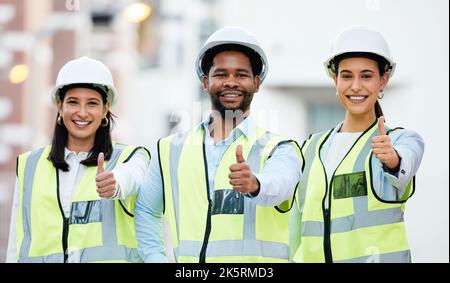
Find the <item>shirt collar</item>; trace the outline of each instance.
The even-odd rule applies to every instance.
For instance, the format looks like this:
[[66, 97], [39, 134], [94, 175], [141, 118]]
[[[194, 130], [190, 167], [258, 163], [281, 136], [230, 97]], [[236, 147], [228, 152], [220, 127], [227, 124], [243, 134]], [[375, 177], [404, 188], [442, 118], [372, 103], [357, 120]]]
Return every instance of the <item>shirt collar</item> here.
[[[247, 139], [250, 139], [256, 132], [256, 122], [251, 114], [249, 114], [242, 122], [238, 124], [238, 126], [231, 132], [235, 131], [239, 131], [240, 133], [244, 134]], [[211, 115], [208, 115], [200, 124], [198, 127], [198, 130], [202, 128], [209, 133], [209, 126], [211, 122]]]
[[71, 154], [72, 155], [75, 156], [78, 160], [83, 159], [83, 160], [87, 157], [88, 153], [89, 152], [79, 152], [77, 155], [75, 152], [71, 151], [67, 148], [65, 146], [64, 155], [64, 160], [67, 160]]

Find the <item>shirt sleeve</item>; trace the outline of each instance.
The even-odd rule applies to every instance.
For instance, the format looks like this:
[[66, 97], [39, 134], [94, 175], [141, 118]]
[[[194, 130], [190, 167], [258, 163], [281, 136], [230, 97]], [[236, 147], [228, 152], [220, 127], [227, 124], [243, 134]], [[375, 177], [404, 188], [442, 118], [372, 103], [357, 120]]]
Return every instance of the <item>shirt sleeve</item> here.
[[373, 175], [373, 185], [376, 192], [381, 199], [389, 201], [397, 201], [402, 198], [409, 183], [418, 171], [424, 152], [424, 142], [420, 135], [412, 131], [406, 130], [398, 130], [391, 133], [391, 142], [393, 147], [397, 152], [401, 160], [398, 172], [396, 174], [392, 174], [388, 171], [383, 169], [382, 163], [373, 155], [372, 161]]
[[6, 262], [9, 263], [17, 263], [17, 259], [16, 236], [16, 228], [19, 206], [19, 200], [18, 181], [16, 177], [15, 186], [13, 200], [11, 215], [10, 227], [8, 245], [7, 249]]
[[117, 191], [116, 196], [111, 199], [117, 199], [126, 200], [137, 193], [140, 185], [143, 181], [148, 168], [149, 162], [149, 157], [147, 153], [144, 149], [139, 149], [126, 163], [122, 163], [117, 165], [112, 171], [116, 180], [116, 187]]
[[295, 189], [296, 185], [299, 181], [302, 174], [301, 169], [301, 161], [293, 145], [289, 143], [279, 145], [271, 156], [267, 161], [261, 174], [254, 174], [260, 183], [260, 190], [257, 196], [250, 198], [255, 204], [263, 206], [275, 206], [280, 204], [291, 197]]
[[158, 154], [153, 154], [151, 159], [149, 168], [143, 182], [140, 187], [135, 204], [135, 223], [136, 235], [138, 243], [138, 252], [141, 257], [146, 263], [155, 262], [167, 262], [167, 261], [163, 239], [162, 217], [163, 211], [163, 191]]

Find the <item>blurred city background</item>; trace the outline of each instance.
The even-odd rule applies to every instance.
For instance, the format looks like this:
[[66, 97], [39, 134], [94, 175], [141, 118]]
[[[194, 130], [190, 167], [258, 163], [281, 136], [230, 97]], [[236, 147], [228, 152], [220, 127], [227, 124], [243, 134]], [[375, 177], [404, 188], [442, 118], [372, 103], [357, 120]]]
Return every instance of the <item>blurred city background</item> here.
[[388, 40], [397, 68], [381, 102], [388, 125], [413, 129], [423, 136], [426, 144], [424, 158], [416, 178], [416, 193], [406, 206], [406, 225], [414, 262], [449, 262], [449, 160], [449, 2], [445, 0], [278, 0], [91, 0], [0, 0], [0, 263], [5, 261], [15, 177], [16, 156], [21, 153], [50, 143], [56, 116], [55, 107], [51, 104], [50, 95], [58, 71], [68, 60], [85, 55], [101, 60], [112, 70], [119, 94], [118, 103], [112, 110], [118, 116], [113, 138], [124, 143], [144, 145], [154, 152], [158, 138], [181, 129], [186, 129], [198, 123], [209, 108], [209, 100], [195, 74], [194, 62], [198, 51], [208, 36], [217, 29], [227, 25], [239, 26], [253, 33], [266, 51], [269, 63], [269, 73], [252, 105], [252, 112], [259, 122], [271, 130], [295, 139], [301, 143], [312, 132], [328, 129], [343, 119], [344, 112], [336, 101], [333, 83], [325, 74], [322, 62], [327, 56], [334, 38], [342, 29], [351, 25], [367, 25], [379, 30]]

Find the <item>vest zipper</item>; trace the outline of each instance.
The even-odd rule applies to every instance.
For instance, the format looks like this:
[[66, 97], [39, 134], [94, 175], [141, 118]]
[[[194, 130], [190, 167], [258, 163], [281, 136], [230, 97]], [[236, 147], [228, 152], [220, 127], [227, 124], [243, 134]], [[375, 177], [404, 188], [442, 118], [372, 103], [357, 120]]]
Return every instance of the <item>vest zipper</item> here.
[[66, 217], [65, 217], [60, 198], [59, 177], [59, 172], [57, 168], [56, 167], [57, 195], [58, 205], [60, 209], [61, 215], [63, 219], [62, 243], [62, 244], [64, 256], [64, 263], [67, 263], [68, 257], [68, 240], [69, 226], [69, 222], [70, 218]]
[[[325, 175], [326, 192], [322, 202], [322, 206], [324, 222], [324, 241], [323, 239], [324, 252], [325, 262], [328, 263], [332, 263], [333, 261], [332, 257], [331, 242], [330, 236], [331, 234], [331, 185], [329, 189], [328, 188], [328, 179], [324, 164], [323, 163], [320, 157], [320, 148], [319, 151], [319, 159], [322, 165], [323, 170]], [[325, 202], [328, 201], [328, 205], [329, 206], [325, 207]], [[327, 199], [328, 192], [330, 189], [330, 195]]]
[[202, 148], [203, 152], [203, 158], [205, 174], [206, 184], [206, 189], [208, 204], [207, 218], [205, 230], [204, 238], [201, 250], [199, 256], [199, 263], [205, 263], [206, 261], [206, 253], [210, 234], [211, 230], [211, 218], [212, 202], [210, 196], [210, 192], [208, 172], [206, 156], [205, 142], [204, 141], [205, 137], [203, 136]]
[[[321, 158], [320, 153], [322, 146], [329, 137], [333, 130], [331, 130], [322, 142], [322, 143], [319, 147], [318, 156], [322, 166], [325, 176], [326, 188], [326, 192], [322, 204], [323, 213], [324, 221], [324, 243], [323, 241], [324, 249], [324, 254], [326, 263], [333, 263], [332, 251], [331, 246], [331, 209], [332, 187], [332, 182], [335, 174], [338, 169], [342, 163], [347, 157], [349, 153], [353, 150], [353, 148], [364, 135], [378, 122], [376, 118], [375, 122], [360, 135], [339, 163], [333, 173], [330, 180], [330, 185], [328, 185], [328, 178], [326, 172], [325, 167]], [[328, 206], [329, 207], [325, 208], [325, 202], [329, 193], [328, 202]]]

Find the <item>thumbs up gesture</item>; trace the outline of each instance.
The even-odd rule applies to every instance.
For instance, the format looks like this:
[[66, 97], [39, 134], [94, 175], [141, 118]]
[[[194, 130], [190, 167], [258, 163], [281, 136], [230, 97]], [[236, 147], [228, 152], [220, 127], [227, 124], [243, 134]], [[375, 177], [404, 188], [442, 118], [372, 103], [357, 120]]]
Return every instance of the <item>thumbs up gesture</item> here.
[[114, 197], [116, 193], [116, 181], [112, 172], [104, 170], [104, 155], [101, 151], [98, 156], [98, 165], [96, 179], [95, 177], [96, 183], [97, 191], [100, 197], [109, 199], [110, 198]]
[[372, 145], [371, 145], [373, 152], [378, 159], [390, 169], [394, 169], [398, 166], [400, 161], [399, 157], [397, 153], [393, 148], [391, 144], [390, 136], [386, 135], [386, 131], [384, 125], [384, 118], [382, 115], [378, 120], [378, 135], [372, 138]]
[[250, 166], [246, 163], [242, 153], [242, 145], [238, 145], [236, 149], [236, 163], [232, 164], [229, 168], [230, 172], [228, 176], [230, 181], [229, 182], [233, 187], [233, 189], [244, 194], [250, 193], [254, 193], [259, 191], [259, 182], [252, 172]]

